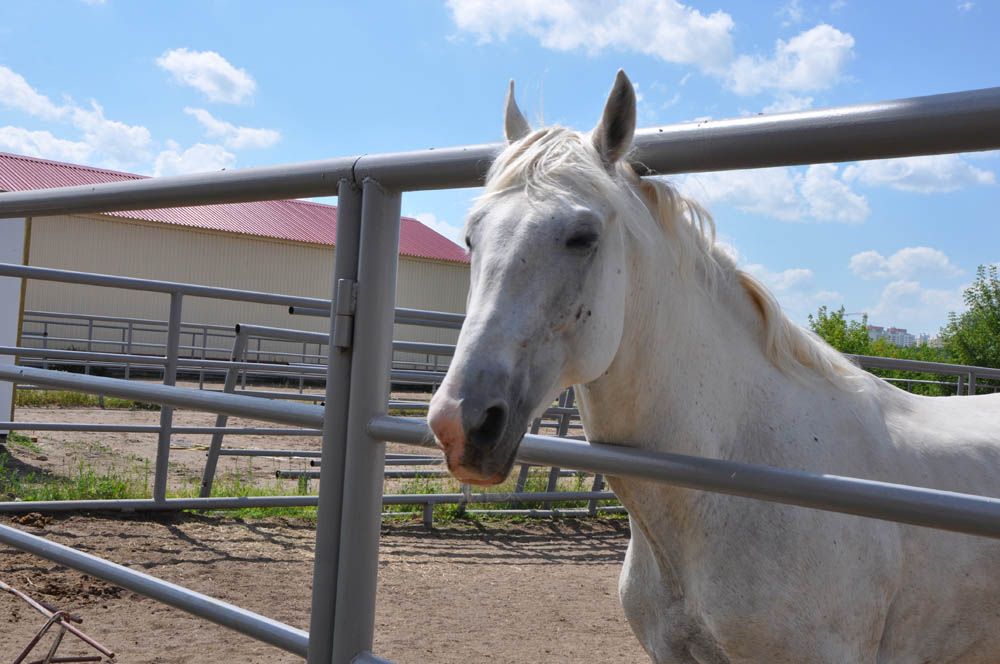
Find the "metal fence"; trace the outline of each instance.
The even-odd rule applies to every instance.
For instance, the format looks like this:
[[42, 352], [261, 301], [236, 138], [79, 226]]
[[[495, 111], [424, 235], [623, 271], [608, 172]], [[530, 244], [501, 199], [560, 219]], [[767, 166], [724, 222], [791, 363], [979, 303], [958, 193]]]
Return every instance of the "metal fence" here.
[[[166, 385], [141, 385], [104, 377], [80, 376], [25, 367], [0, 370], [0, 378], [158, 402], [169, 407], [186, 407], [324, 430], [310, 632], [308, 633], [2, 525], [0, 540], [153, 597], [308, 658], [309, 664], [383, 661], [372, 654], [385, 441], [431, 445], [424, 421], [387, 416], [401, 197], [403, 191], [477, 185], [499, 145], [344, 158], [315, 163], [0, 195], [0, 217], [64, 214], [338, 194], [339, 204], [332, 321], [325, 407], [172, 387], [177, 362], [166, 364]], [[1000, 88], [844, 108], [645, 130], [636, 135], [636, 160], [653, 173], [773, 166], [1000, 148]], [[682, 486], [1000, 538], [1000, 499], [679, 455], [661, 454], [528, 434], [517, 455], [521, 461], [680, 484]], [[166, 289], [172, 304], [168, 349], [179, 346], [180, 305], [186, 290]], [[301, 303], [302, 307], [322, 309], [323, 304]], [[166, 502], [161, 489], [153, 499]]]
[[[85, 376], [93, 368], [129, 377], [133, 370], [165, 372], [172, 359], [176, 361], [178, 374], [199, 375], [199, 389], [205, 389], [205, 374], [213, 374], [222, 379], [222, 391], [278, 399], [324, 401], [327, 394], [303, 391], [306, 379], [321, 386], [326, 374], [328, 334], [256, 325], [225, 326], [187, 323], [193, 344], [176, 346], [177, 358], [163, 337], [171, 327], [169, 321], [56, 313], [30, 312], [25, 315], [42, 328], [42, 334], [29, 334], [20, 347], [0, 347], [0, 354], [8, 353], [18, 358], [22, 366], [69, 366], [83, 369]], [[495, 503], [463, 484], [455, 493], [404, 492], [382, 496], [385, 506], [411, 505], [420, 508], [425, 526], [432, 526], [435, 505], [454, 504], [466, 511], [539, 516], [593, 514], [602, 511], [622, 511], [613, 493], [604, 489], [604, 476], [548, 468], [545, 492], [529, 492], [524, 484], [533, 467], [522, 463], [515, 491], [503, 493], [502, 506], [477, 509], [466, 505]], [[0, 430], [120, 433], [154, 433], [167, 441], [157, 448], [169, 450], [173, 434], [211, 435], [199, 495], [210, 498], [220, 456], [307, 458], [317, 454], [304, 450], [223, 448], [224, 436], [320, 436], [321, 430], [310, 428], [229, 427], [227, 415], [219, 414], [213, 426], [106, 424], [63, 422], [0, 421]], [[443, 476], [444, 470], [428, 467], [440, 464], [442, 457], [420, 457], [386, 454], [386, 480]], [[65, 512], [86, 509], [116, 509], [106, 500], [0, 502], [0, 512]], [[533, 423], [532, 433], [549, 424], [562, 438], [581, 428], [578, 411], [566, 408], [565, 394], [559, 404]], [[390, 375], [393, 384], [420, 388], [433, 387], [444, 377], [441, 369], [398, 368], [395, 360]], [[433, 327], [460, 324], [462, 315], [441, 312], [397, 309], [396, 322]], [[7, 268], [25, 277], [40, 276], [66, 283], [91, 283], [97, 275], [0, 264], [0, 276]], [[393, 341], [393, 353], [447, 359], [455, 352], [453, 345], [421, 342]], [[45, 333], [50, 326], [84, 327], [86, 337], [63, 333], [55, 341], [84, 350], [27, 347], [27, 343], [49, 340]], [[247, 378], [298, 381], [299, 393], [248, 389]], [[282, 352], [266, 341], [317, 349], [297, 363], [274, 362], [273, 356]], [[119, 511], [185, 509], [187, 502], [159, 501], [154, 493], [154, 500], [118, 504]], [[217, 337], [232, 340], [230, 349], [214, 348], [215, 354], [225, 350], [225, 360], [205, 358], [208, 331]], [[568, 476], [592, 482], [590, 491], [559, 489], [558, 479]], [[320, 471], [277, 471], [278, 479], [320, 479]], [[427, 401], [389, 401], [389, 409], [426, 411]], [[118, 347], [95, 351], [89, 348], [101, 330], [111, 329], [115, 338], [101, 343]], [[153, 477], [154, 487], [166, 484], [159, 476], [167, 471], [158, 454]], [[260, 500], [257, 505], [287, 505], [289, 496]], [[130, 350], [166, 349], [167, 355], [136, 355]], [[586, 501], [586, 508], [553, 507], [557, 504]], [[145, 343], [134, 342], [136, 332], [153, 333]], [[144, 287], [180, 285], [146, 279]], [[228, 291], [249, 299], [259, 294], [249, 291]], [[540, 509], [525, 506], [538, 500], [545, 493]], [[216, 506], [240, 507], [238, 502], [216, 502]], [[302, 504], [302, 496], [294, 496], [294, 504]], [[39, 389], [21, 384], [18, 389]]]

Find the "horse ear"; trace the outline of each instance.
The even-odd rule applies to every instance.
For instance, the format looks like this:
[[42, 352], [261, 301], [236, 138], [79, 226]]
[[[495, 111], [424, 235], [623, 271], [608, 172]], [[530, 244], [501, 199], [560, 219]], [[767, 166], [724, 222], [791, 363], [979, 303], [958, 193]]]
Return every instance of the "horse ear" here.
[[636, 98], [633, 85], [623, 70], [619, 70], [605, 107], [602, 118], [591, 134], [592, 142], [607, 166], [613, 165], [627, 153], [631, 146], [636, 124]]
[[509, 144], [515, 142], [532, 132], [530, 126], [518, 107], [514, 95], [514, 82], [512, 78], [510, 82], [505, 102], [505, 108], [504, 129], [506, 138]]

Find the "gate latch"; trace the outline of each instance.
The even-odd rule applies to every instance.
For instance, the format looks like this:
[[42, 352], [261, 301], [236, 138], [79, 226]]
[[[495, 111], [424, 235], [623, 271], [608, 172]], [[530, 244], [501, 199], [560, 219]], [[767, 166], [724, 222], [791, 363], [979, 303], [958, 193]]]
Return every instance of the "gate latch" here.
[[346, 349], [351, 348], [353, 339], [353, 327], [357, 296], [357, 283], [349, 279], [339, 279], [337, 283], [334, 315], [335, 313], [334, 330], [334, 344], [337, 348]]

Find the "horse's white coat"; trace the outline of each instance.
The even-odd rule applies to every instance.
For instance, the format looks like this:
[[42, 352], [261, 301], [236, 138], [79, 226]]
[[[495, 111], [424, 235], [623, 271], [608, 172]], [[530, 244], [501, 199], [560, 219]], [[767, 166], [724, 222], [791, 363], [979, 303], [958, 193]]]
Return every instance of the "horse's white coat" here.
[[[630, 82], [620, 73], [601, 122], [589, 139], [556, 127], [524, 135], [520, 113], [509, 97], [505, 126], [521, 132], [493, 166], [485, 195], [470, 215], [472, 278], [467, 319], [449, 375], [433, 401], [430, 419], [457, 471], [489, 481], [513, 452], [528, 420], [566, 386], [575, 383], [587, 437], [602, 442], [989, 495], [1000, 495], [1000, 397], [928, 398], [910, 395], [853, 367], [824, 344], [789, 323], [763, 288], [711, 245], [710, 222], [664, 184], [642, 183], [618, 159], [632, 141], [635, 102]], [[621, 599], [630, 624], [653, 661], [711, 663], [994, 663], [1000, 661], [1000, 543], [974, 537], [613, 477], [609, 482], [630, 512], [633, 533], [620, 580]], [[484, 389], [505, 394], [511, 408], [509, 430], [481, 466], [462, 467], [460, 409]], [[591, 248], [565, 244], [582, 230], [599, 236]]]

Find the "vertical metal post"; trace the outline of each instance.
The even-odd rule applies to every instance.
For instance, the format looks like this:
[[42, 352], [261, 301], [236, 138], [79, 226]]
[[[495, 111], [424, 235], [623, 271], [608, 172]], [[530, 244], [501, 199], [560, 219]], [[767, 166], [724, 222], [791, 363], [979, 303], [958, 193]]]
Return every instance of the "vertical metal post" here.
[[[204, 361], [207, 356], [207, 351], [208, 327], [203, 325], [202, 332], [201, 359]], [[203, 364], [199, 373], [199, 389], [203, 390], [204, 388], [205, 373]]]
[[[302, 347], [301, 363], [306, 365], [306, 357], [308, 350], [308, 346], [307, 342], [303, 342]], [[300, 373], [299, 378], [299, 392], [301, 395], [304, 391], [304, 373]]]
[[[310, 628], [307, 664], [332, 664], [333, 632], [338, 583], [338, 565], [340, 550], [342, 518], [342, 501], [353, 354], [351, 339], [340, 337], [348, 332], [353, 335], [352, 320], [331, 314], [322, 447]], [[337, 218], [332, 292], [335, 296], [341, 281], [357, 282], [358, 272], [362, 201], [361, 191], [348, 180], [339, 183]], [[338, 324], [352, 329], [337, 331]]]
[[[134, 331], [133, 322], [129, 320], [127, 331], [127, 337], [126, 354], [132, 355], [132, 348]], [[125, 368], [125, 379], [130, 380], [130, 362], [126, 361]]]
[[[200, 497], [210, 497], [224, 435], [223, 432], [212, 433], [212, 437], [207, 455], [200, 492]], [[247, 335], [241, 330], [236, 335], [230, 357], [233, 362], [238, 362], [247, 345]], [[239, 366], [230, 366], [227, 371], [222, 392], [233, 393], [235, 389], [240, 372]], [[218, 414], [214, 426], [223, 427], [227, 425], [229, 417], [223, 414]]]
[[972, 396], [976, 395], [977, 384], [976, 373], [971, 371], [970, 371], [968, 375], [968, 395]]
[[964, 380], [962, 374], [958, 374], [957, 378], [956, 395], [962, 395], [964, 388]]
[[[176, 382], [181, 326], [183, 295], [178, 292], [170, 294], [170, 310], [167, 329], [166, 350], [163, 381], [164, 385], [173, 386]], [[169, 452], [173, 414], [173, 408], [162, 404], [160, 415], [160, 427], [155, 464], [153, 499], [157, 501], [164, 501], [166, 498]]]
[[386, 191], [375, 181], [368, 179], [363, 182], [362, 220], [354, 342], [354, 360], [352, 366], [342, 507], [341, 540], [334, 621], [333, 664], [349, 664], [359, 653], [370, 651], [373, 644], [385, 447], [384, 442], [372, 438], [368, 431], [368, 422], [377, 414], [386, 412], [389, 394], [401, 205], [401, 193]]
[[[87, 351], [92, 353], [93, 349], [93, 328], [94, 322], [92, 317], [88, 321]], [[85, 374], [89, 375], [90, 371], [90, 362], [88, 359], [85, 363]]]
[[[48, 349], [48, 323], [46, 322], [43, 327], [42, 337], [42, 349]], [[42, 369], [49, 370], [49, 364], [46, 357], [42, 364]]]

